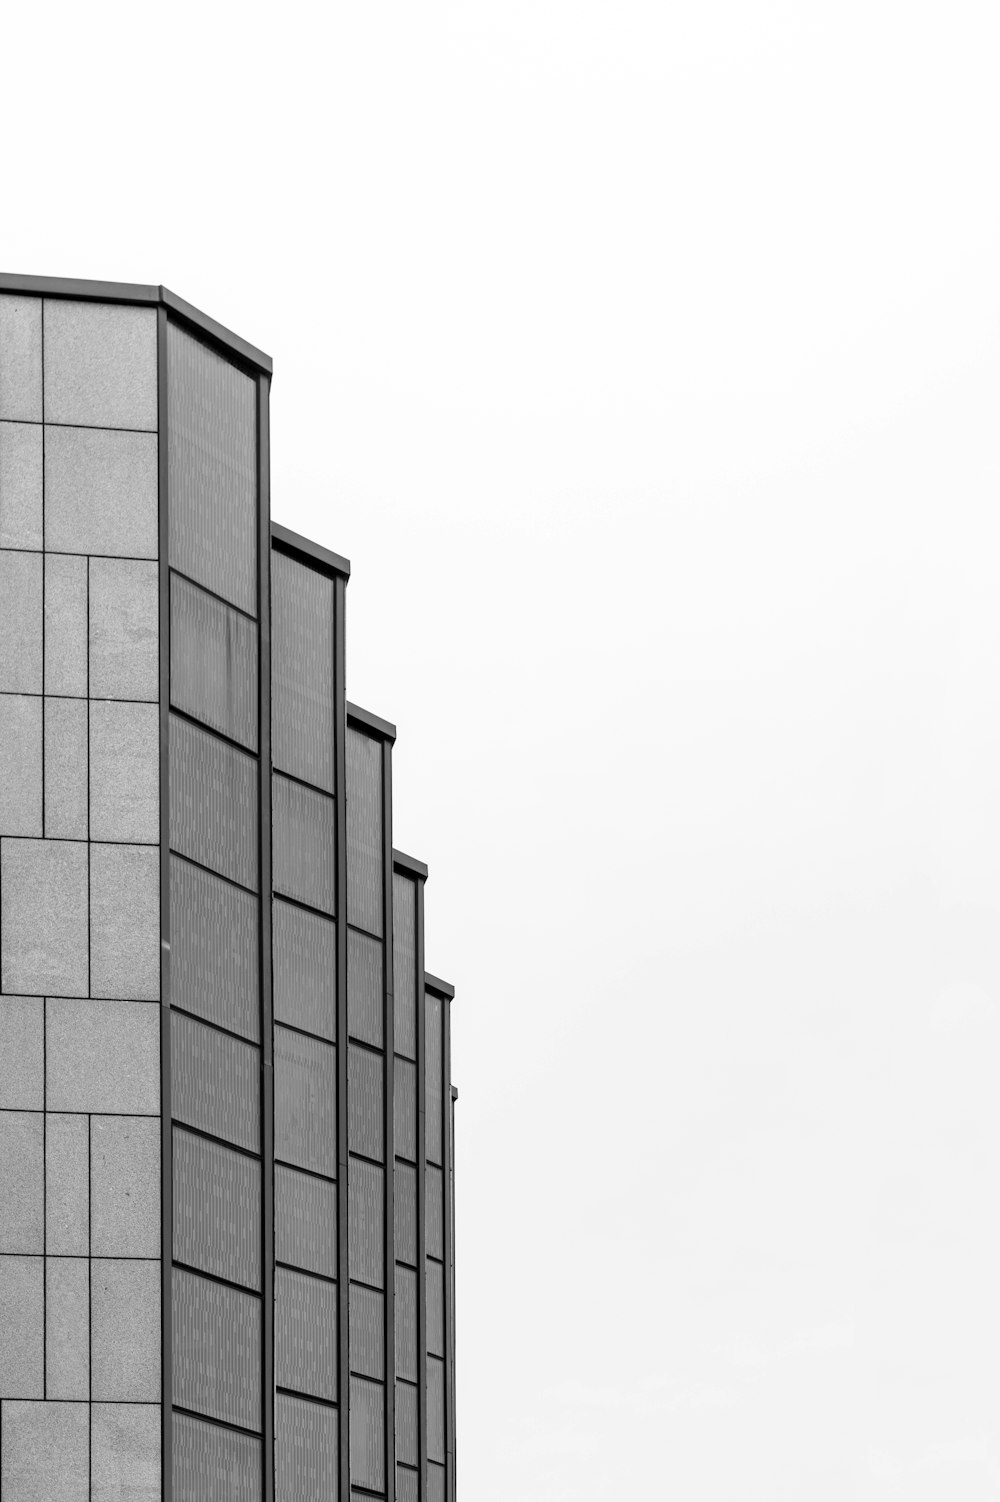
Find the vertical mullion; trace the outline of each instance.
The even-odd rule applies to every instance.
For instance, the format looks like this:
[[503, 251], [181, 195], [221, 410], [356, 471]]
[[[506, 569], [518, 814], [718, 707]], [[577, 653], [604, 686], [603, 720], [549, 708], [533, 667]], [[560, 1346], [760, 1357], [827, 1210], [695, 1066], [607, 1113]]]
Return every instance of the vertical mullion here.
[[391, 1502], [395, 1499], [395, 1438], [394, 1415], [395, 1381], [395, 1271], [394, 1198], [395, 1176], [394, 1121], [394, 1005], [393, 972], [393, 897], [391, 740], [382, 743], [383, 867], [383, 935], [384, 1017], [383, 1028], [384, 1066], [383, 1092], [384, 1102], [384, 1290], [385, 1386], [384, 1393], [386, 1498]]
[[172, 1489], [172, 1167], [170, 1017], [169, 700], [170, 690], [169, 527], [167, 313], [162, 304], [157, 311], [158, 507], [158, 550], [159, 788], [160, 980], [160, 1109], [161, 1131], [161, 1465], [163, 1502], [171, 1502]]
[[349, 1369], [348, 1337], [349, 1323], [349, 1212], [347, 1102], [348, 1019], [347, 1014], [347, 887], [346, 864], [346, 673], [345, 643], [346, 583], [339, 576], [335, 581], [334, 701], [336, 870], [335, 874], [336, 954], [336, 1026], [338, 1181], [338, 1459], [341, 1502], [348, 1502], [350, 1494]]
[[418, 1383], [418, 1465], [421, 1502], [426, 1502], [428, 1481], [427, 1432], [427, 1352], [426, 1307], [426, 1018], [424, 979], [424, 883], [418, 878], [415, 882], [415, 943], [417, 1110], [417, 1367]]
[[453, 1502], [455, 1491], [455, 1442], [453, 1320], [454, 1314], [452, 1276], [453, 1259], [452, 1190], [452, 1122], [453, 1114], [451, 1090], [451, 1003], [447, 996], [442, 999], [442, 1086], [441, 1097], [442, 1125], [442, 1184], [444, 1323], [446, 1502]]
[[261, 1059], [261, 1164], [262, 1418], [262, 1465], [264, 1502], [274, 1502], [274, 1234], [273, 1143], [274, 1105], [273, 1058], [271, 819], [271, 707], [269, 437], [269, 378], [261, 374], [257, 379], [258, 495], [258, 691], [259, 967]]

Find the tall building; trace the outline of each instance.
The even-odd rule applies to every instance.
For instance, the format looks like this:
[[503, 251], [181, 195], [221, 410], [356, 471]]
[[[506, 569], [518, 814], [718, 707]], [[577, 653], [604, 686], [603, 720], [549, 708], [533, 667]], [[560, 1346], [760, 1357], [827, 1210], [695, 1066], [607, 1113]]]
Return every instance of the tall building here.
[[453, 1118], [448, 1017], [453, 988], [424, 971], [424, 865], [392, 848], [392, 725], [346, 700], [344, 644], [348, 562], [269, 520], [269, 358], [161, 287], [0, 276], [0, 1502], [392, 1502], [455, 1502]]

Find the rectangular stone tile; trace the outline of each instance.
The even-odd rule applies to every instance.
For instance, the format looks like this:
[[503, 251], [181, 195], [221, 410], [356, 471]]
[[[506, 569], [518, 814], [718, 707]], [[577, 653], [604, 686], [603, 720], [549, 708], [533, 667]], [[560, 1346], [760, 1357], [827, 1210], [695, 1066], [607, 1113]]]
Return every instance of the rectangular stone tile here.
[[89, 1398], [89, 1263], [87, 1258], [49, 1257], [46, 1261], [46, 1295], [45, 1310], [46, 1332], [46, 1397], [50, 1399], [85, 1400]]
[[0, 1001], [0, 1109], [27, 1110], [42, 1110], [44, 1103], [43, 1044], [43, 1001], [41, 997], [1, 996]]
[[0, 834], [40, 837], [42, 831], [41, 775], [42, 771], [42, 700], [37, 696], [0, 694]]
[[150, 1001], [159, 999], [159, 854], [157, 846], [95, 844], [91, 845], [91, 995]]
[[45, 455], [45, 547], [55, 551], [146, 558], [157, 557], [158, 484], [156, 435], [152, 434], [50, 426], [46, 426]]
[[[43, 1394], [43, 1258], [35, 1256], [0, 1256], [0, 1330], [4, 1331], [0, 1345], [0, 1398], [41, 1398]], [[5, 1489], [0, 1495], [8, 1502], [9, 1493]]]
[[89, 1236], [90, 1193], [88, 1158], [88, 1116], [81, 1114], [70, 1114], [51, 1110], [47, 1113], [45, 1149], [46, 1249], [50, 1255], [86, 1257], [90, 1251]]
[[90, 835], [92, 840], [156, 844], [159, 839], [159, 710], [156, 704], [96, 700], [90, 703]]
[[0, 972], [4, 992], [32, 995], [86, 996], [88, 988], [88, 919], [87, 848], [86, 843], [5, 838], [0, 841], [0, 889], [4, 898], [0, 910]]
[[97, 1259], [91, 1263], [91, 1394], [96, 1401], [157, 1402], [160, 1397], [160, 1262], [154, 1261]]
[[89, 1404], [78, 1402], [4, 1402], [2, 1417], [0, 1491], [4, 1502], [87, 1502], [89, 1490]]
[[90, 692], [94, 698], [127, 699], [157, 701], [159, 692], [158, 629], [158, 568], [156, 563], [130, 559], [91, 558], [90, 563]]
[[91, 1253], [97, 1257], [157, 1257], [160, 1252], [160, 1122], [158, 1117], [98, 1116], [91, 1117], [91, 1170], [92, 1190]]
[[161, 1502], [161, 1447], [160, 1410], [157, 1405], [107, 1404], [95, 1403], [92, 1410], [91, 1502]]
[[44, 385], [46, 421], [99, 427], [155, 430], [157, 426], [157, 316], [154, 308], [46, 299], [44, 307]]
[[42, 307], [40, 299], [18, 295], [0, 294], [0, 419], [41, 422], [42, 417]]
[[44, 730], [45, 822], [44, 834], [48, 838], [86, 840], [88, 836], [88, 708], [86, 699], [77, 699], [46, 697]]
[[42, 1112], [0, 1111], [0, 1253], [41, 1254], [43, 1250], [43, 1121]]
[[87, 633], [87, 558], [69, 555], [47, 554], [45, 560], [45, 687], [48, 694], [86, 696], [88, 692]]
[[151, 1115], [159, 1113], [159, 1006], [115, 1000], [69, 1000], [49, 998], [46, 1003], [46, 1104], [49, 1111]]
[[42, 429], [39, 424], [21, 424], [0, 421], [0, 548], [40, 550], [42, 546]]
[[39, 553], [0, 551], [0, 692], [38, 694], [42, 692], [42, 558]]

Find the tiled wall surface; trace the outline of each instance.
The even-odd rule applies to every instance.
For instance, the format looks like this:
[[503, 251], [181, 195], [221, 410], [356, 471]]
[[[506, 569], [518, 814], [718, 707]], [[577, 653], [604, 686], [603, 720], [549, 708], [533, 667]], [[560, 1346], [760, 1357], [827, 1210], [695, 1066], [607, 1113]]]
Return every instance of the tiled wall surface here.
[[156, 312], [151, 309], [0, 294], [0, 884], [0, 1502], [150, 1502], [160, 1496], [160, 1274], [158, 540]]

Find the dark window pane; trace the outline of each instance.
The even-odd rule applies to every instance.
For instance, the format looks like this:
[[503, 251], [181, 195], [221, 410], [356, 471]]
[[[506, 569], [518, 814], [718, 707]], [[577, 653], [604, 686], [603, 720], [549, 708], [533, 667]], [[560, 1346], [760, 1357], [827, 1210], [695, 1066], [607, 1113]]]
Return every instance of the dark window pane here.
[[356, 1284], [352, 1284], [349, 1291], [350, 1303], [349, 1357], [351, 1371], [380, 1380], [384, 1377], [384, 1294]]
[[173, 1403], [251, 1430], [260, 1430], [261, 1305], [260, 1299], [176, 1268], [172, 1270], [173, 1316]]
[[337, 1398], [337, 1286], [285, 1268], [276, 1268], [275, 1273], [275, 1381], [277, 1385], [332, 1401]]
[[443, 1464], [445, 1460], [444, 1422], [444, 1361], [432, 1356], [427, 1357], [427, 1435], [428, 1457]]
[[417, 1292], [416, 1273], [413, 1269], [397, 1265], [395, 1271], [395, 1353], [396, 1375], [417, 1382]]
[[275, 1259], [332, 1279], [337, 1275], [337, 1192], [335, 1184], [277, 1165], [275, 1169], [274, 1187], [275, 1201]]
[[272, 712], [272, 756], [274, 765], [302, 780], [333, 793], [334, 787], [333, 743], [334, 581], [276, 551], [271, 553]]
[[255, 623], [175, 574], [170, 575], [171, 628], [170, 633], [170, 704], [201, 720], [254, 752], [257, 748], [257, 628]]
[[395, 1166], [394, 1216], [395, 1220], [395, 1254], [399, 1260], [415, 1266], [417, 1259], [416, 1196], [416, 1170], [398, 1162]]
[[440, 1164], [442, 1160], [442, 1140], [440, 1106], [441, 1102], [440, 1094], [428, 1088], [426, 1100], [426, 1155], [429, 1162]]
[[384, 1002], [383, 985], [383, 946], [381, 941], [349, 929], [348, 934], [348, 1020], [350, 1034], [377, 1047], [382, 1047]]
[[385, 1484], [384, 1447], [384, 1389], [382, 1385], [359, 1377], [352, 1377], [350, 1397], [350, 1471], [352, 1483], [381, 1491]]
[[428, 1467], [428, 1485], [427, 1496], [428, 1502], [445, 1502], [446, 1494], [446, 1487], [445, 1483], [446, 1473], [444, 1466], [429, 1462]]
[[444, 1357], [444, 1287], [443, 1264], [428, 1258], [426, 1262], [426, 1335], [428, 1351], [439, 1356]]
[[395, 1392], [395, 1431], [397, 1460], [416, 1466], [418, 1462], [418, 1388], [397, 1380]]
[[393, 973], [394, 995], [394, 1052], [416, 1060], [416, 894], [414, 881], [394, 872], [393, 881]]
[[415, 1162], [417, 1154], [416, 1135], [417, 1104], [416, 1099], [416, 1068], [414, 1064], [396, 1057], [393, 1064], [394, 1080], [394, 1133], [396, 1154]]
[[[338, 1416], [336, 1410], [277, 1392], [274, 1402], [275, 1422], [275, 1502], [333, 1502], [338, 1492]], [[255, 1497], [247, 1502], [257, 1502]]]
[[170, 918], [171, 934], [170, 983], [172, 1003], [252, 1040], [259, 1039], [258, 964], [258, 898], [177, 857], [170, 858]]
[[427, 1164], [425, 1183], [426, 1207], [426, 1253], [443, 1261], [443, 1213], [442, 1170]]
[[254, 891], [257, 886], [257, 760], [173, 714], [169, 726], [170, 755], [170, 847]]
[[172, 1420], [172, 1446], [173, 1460], [172, 1493], [173, 1502], [254, 1502], [261, 1494], [261, 1441], [183, 1414], [174, 1413]]
[[411, 1469], [397, 1465], [396, 1502], [419, 1502], [419, 1492], [418, 1473], [415, 1469]]
[[173, 1254], [175, 1259], [255, 1290], [260, 1288], [260, 1163], [217, 1144], [176, 1128], [173, 1132]]
[[348, 1055], [348, 1133], [350, 1150], [378, 1160], [383, 1158], [384, 1127], [383, 1082], [383, 1057], [351, 1044]]
[[176, 1012], [171, 1012], [171, 1097], [173, 1118], [255, 1152], [259, 1150], [259, 1049]]
[[383, 1223], [384, 1170], [376, 1165], [351, 1157], [349, 1165], [349, 1272], [351, 1277], [379, 1288], [383, 1287], [384, 1249]]
[[428, 991], [425, 1000], [426, 1034], [426, 1077], [428, 1090], [433, 1090], [440, 1096], [442, 1085], [442, 999]]
[[425, 1062], [426, 1084], [426, 1159], [439, 1165], [442, 1161], [442, 1003], [440, 998], [429, 993], [425, 996], [426, 1044]]
[[256, 615], [257, 556], [256, 383], [213, 350], [170, 322], [167, 339], [168, 385], [169, 562], [176, 568], [252, 615]]
[[273, 877], [274, 889], [329, 914], [334, 914], [334, 805], [331, 799], [275, 774], [272, 779], [273, 855]]
[[374, 934], [382, 935], [383, 890], [382, 803], [382, 743], [349, 727], [346, 740], [347, 856], [347, 905], [349, 922]]
[[276, 1026], [274, 1033], [274, 1149], [277, 1158], [334, 1178], [337, 1164], [336, 1114], [336, 1052], [333, 1046]]
[[333, 1041], [336, 1035], [336, 966], [335, 923], [275, 898], [273, 905], [273, 1002], [275, 1019]]

